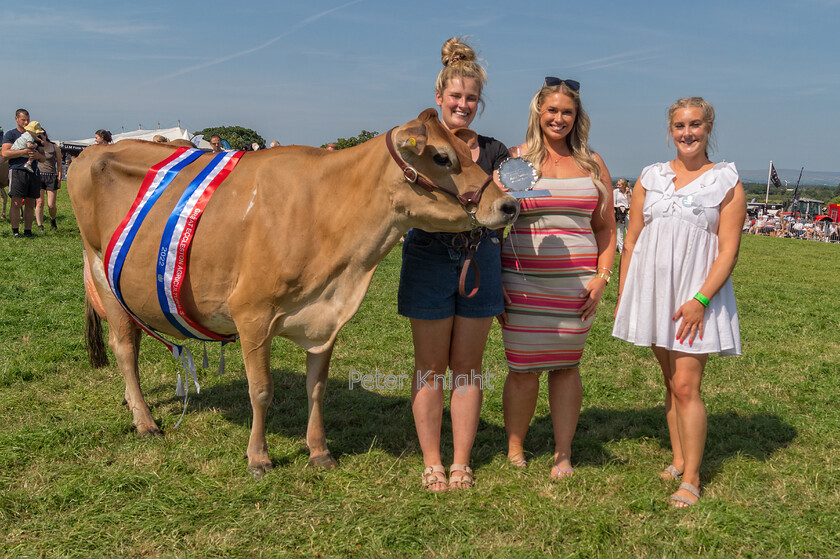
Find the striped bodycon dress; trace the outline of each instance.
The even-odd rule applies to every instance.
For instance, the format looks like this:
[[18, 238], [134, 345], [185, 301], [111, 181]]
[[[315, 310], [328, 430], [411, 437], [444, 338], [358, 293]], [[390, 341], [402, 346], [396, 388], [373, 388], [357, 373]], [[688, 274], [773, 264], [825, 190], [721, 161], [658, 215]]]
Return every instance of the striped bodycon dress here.
[[510, 301], [506, 306], [507, 321], [502, 331], [508, 365], [512, 372], [535, 372], [574, 367], [578, 365], [593, 319], [581, 321], [580, 310], [585, 300], [580, 294], [596, 273], [598, 248], [589, 222], [598, 201], [598, 190], [590, 177], [579, 178], [540, 178], [534, 189], [551, 191], [551, 197], [522, 199], [519, 217], [512, 228], [502, 250], [502, 280]]

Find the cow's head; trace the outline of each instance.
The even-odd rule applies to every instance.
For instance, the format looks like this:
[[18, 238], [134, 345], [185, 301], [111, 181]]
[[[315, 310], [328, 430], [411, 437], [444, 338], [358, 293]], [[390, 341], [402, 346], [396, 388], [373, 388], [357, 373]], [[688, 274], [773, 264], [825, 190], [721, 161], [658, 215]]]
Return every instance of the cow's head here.
[[396, 166], [404, 168], [400, 172], [400, 183], [392, 196], [398, 210], [409, 217], [410, 225], [430, 231], [454, 232], [467, 230], [479, 224], [491, 228], [505, 227], [515, 219], [518, 206], [516, 200], [503, 192], [495, 182], [472, 160], [470, 149], [478, 141], [475, 132], [467, 129], [449, 130], [440, 123], [435, 109], [429, 108], [417, 118], [389, 132]]

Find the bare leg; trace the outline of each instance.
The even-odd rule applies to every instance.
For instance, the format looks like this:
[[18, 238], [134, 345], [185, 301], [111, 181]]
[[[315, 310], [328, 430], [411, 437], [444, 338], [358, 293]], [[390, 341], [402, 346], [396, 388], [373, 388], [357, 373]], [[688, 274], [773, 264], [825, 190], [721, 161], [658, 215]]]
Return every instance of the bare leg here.
[[23, 213], [24, 223], [24, 230], [31, 230], [36, 202], [36, 199], [26, 198], [24, 201], [24, 209]]
[[[707, 432], [707, 415], [700, 394], [702, 376], [708, 356], [669, 351], [668, 355], [671, 374], [672, 405], [675, 411], [677, 435], [684, 462], [682, 481], [700, 488], [700, 470]], [[681, 489], [674, 493], [693, 501], [697, 498], [689, 492]], [[678, 507], [686, 506], [681, 503], [674, 503]], [[657, 348], [658, 351], [667, 351]]]
[[508, 459], [518, 464], [525, 459], [524, 450], [524, 442], [535, 411], [539, 390], [539, 373], [521, 373], [509, 372], [504, 386], [503, 397], [503, 411], [508, 443]]
[[[440, 436], [443, 406], [444, 380], [448, 364], [454, 316], [446, 319], [436, 320], [428, 320], [410, 319], [415, 353], [415, 362], [411, 396], [412, 408], [416, 428], [425, 466], [442, 465], [440, 449]], [[445, 483], [437, 483], [428, 488], [433, 491], [441, 491], [446, 489]]]
[[0, 185], [0, 197], [2, 197], [2, 217], [5, 221], [7, 214], [7, 206], [8, 196], [6, 192], [6, 187]]
[[20, 225], [20, 219], [24, 205], [23, 198], [15, 196], [11, 196], [11, 202], [9, 219], [10, 223], [12, 229], [18, 229]]
[[[707, 417], [705, 407], [700, 395], [700, 388], [707, 355], [697, 355], [674, 352], [672, 361], [674, 365], [674, 374], [672, 378], [672, 388], [674, 396], [674, 403], [677, 410], [677, 423], [685, 464], [682, 481], [700, 488], [700, 470], [707, 433]], [[690, 499], [696, 498], [687, 491], [681, 490], [676, 493]]]
[[57, 195], [56, 191], [46, 191], [46, 198], [47, 204], [49, 211], [49, 215], [51, 220], [55, 220], [57, 216]]
[[571, 445], [576, 429], [582, 403], [582, 386], [579, 368], [573, 368], [556, 370], [549, 373], [548, 386], [548, 393], [555, 441], [554, 464], [550, 475], [554, 478], [568, 477], [574, 474], [571, 464]]
[[333, 349], [331, 345], [326, 351], [316, 354], [307, 351], [307, 392], [309, 408], [309, 416], [306, 439], [310, 454], [309, 465], [330, 468], [334, 468], [337, 464], [327, 448], [323, 417], [323, 405], [330, 361]]
[[679, 433], [677, 426], [676, 408], [674, 404], [674, 398], [672, 386], [672, 376], [673, 374], [669, 350], [653, 346], [653, 352], [659, 362], [663, 374], [663, 378], [666, 391], [665, 398], [665, 403], [666, 419], [673, 456], [671, 463], [679, 472], [683, 472], [685, 467], [685, 462], [680, 442]]
[[41, 189], [39, 198], [36, 200], [35, 213], [35, 217], [36, 223], [39, 228], [43, 226], [43, 210], [45, 194], [45, 190]]
[[[483, 395], [482, 360], [486, 342], [493, 318], [478, 319], [455, 316], [454, 320], [450, 350], [449, 365], [453, 375], [450, 407], [453, 433], [453, 464], [469, 465], [471, 452], [478, 428]], [[454, 487], [464, 487], [463, 483], [455, 483]], [[461, 474], [459, 469], [449, 473]]]

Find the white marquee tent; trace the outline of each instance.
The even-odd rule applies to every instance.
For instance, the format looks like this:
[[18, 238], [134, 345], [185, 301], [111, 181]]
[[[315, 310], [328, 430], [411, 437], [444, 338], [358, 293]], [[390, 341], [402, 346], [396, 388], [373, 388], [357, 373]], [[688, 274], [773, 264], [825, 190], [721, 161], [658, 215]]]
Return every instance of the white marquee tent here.
[[[155, 136], [160, 135], [165, 137], [169, 140], [184, 139], [195, 142], [196, 137], [192, 135], [185, 129], [178, 127], [173, 128], [145, 130], [143, 129], [117, 134], [112, 134], [112, 138], [115, 143], [125, 139], [138, 139], [152, 141]], [[85, 138], [87, 139], [74, 140], [63, 142], [67, 144], [85, 146], [94, 144], [94, 138]], [[198, 147], [202, 149], [210, 149], [211, 147], [208, 141], [198, 137]]]

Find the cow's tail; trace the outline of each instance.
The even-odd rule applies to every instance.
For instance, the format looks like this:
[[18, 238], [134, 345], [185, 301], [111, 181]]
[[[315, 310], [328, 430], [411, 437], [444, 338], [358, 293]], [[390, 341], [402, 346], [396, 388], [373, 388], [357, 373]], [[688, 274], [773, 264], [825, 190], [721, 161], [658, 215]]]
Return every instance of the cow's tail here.
[[86, 295], [85, 300], [85, 338], [90, 364], [93, 368], [100, 368], [108, 365], [109, 361], [104, 341], [104, 336], [101, 319], [90, 300]]

